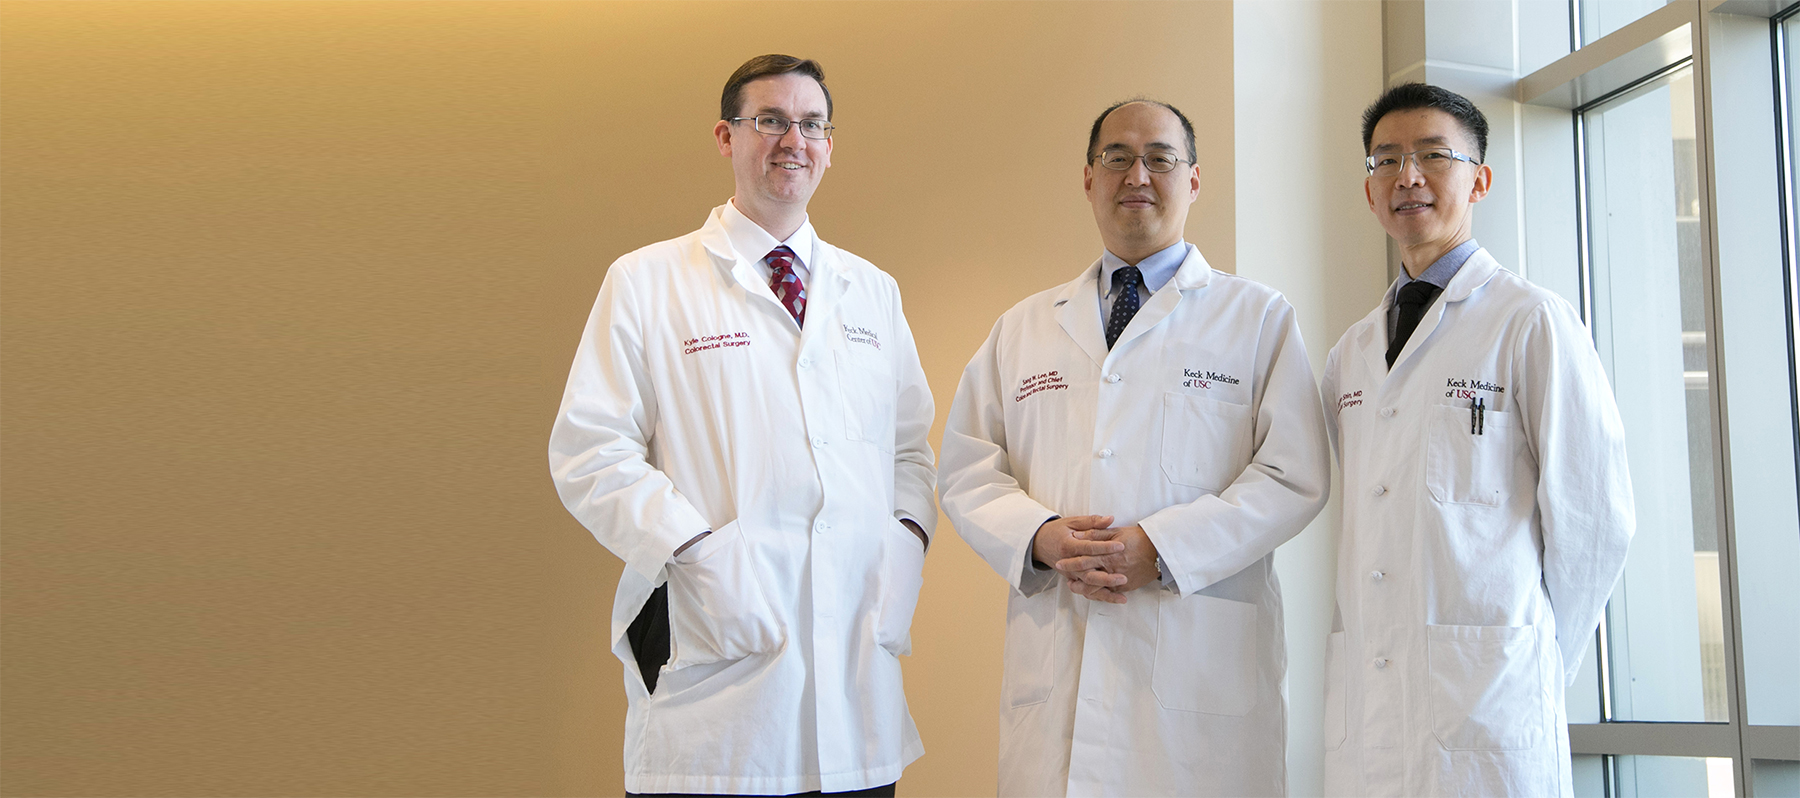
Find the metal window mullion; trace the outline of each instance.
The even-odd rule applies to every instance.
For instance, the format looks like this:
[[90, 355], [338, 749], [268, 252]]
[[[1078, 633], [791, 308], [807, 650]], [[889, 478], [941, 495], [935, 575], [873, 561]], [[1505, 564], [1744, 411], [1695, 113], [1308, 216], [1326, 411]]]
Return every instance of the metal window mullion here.
[[1691, 29], [1692, 37], [1697, 180], [1703, 206], [1700, 218], [1702, 285], [1707, 334], [1707, 354], [1711, 371], [1710, 411], [1715, 444], [1714, 459], [1715, 524], [1718, 531], [1720, 596], [1724, 643], [1726, 690], [1733, 710], [1727, 720], [1736, 743], [1732, 758], [1737, 796], [1752, 796], [1752, 767], [1745, 754], [1744, 732], [1748, 707], [1743, 687], [1742, 638], [1738, 599], [1735, 536], [1735, 512], [1730, 502], [1731, 469], [1728, 402], [1729, 387], [1722, 338], [1722, 284], [1719, 265], [1718, 236], [1719, 225], [1714, 169], [1710, 44], [1711, 16], [1701, 8]]
[[1776, 148], [1780, 229], [1783, 263], [1784, 300], [1786, 306], [1788, 361], [1790, 369], [1790, 407], [1793, 433], [1797, 495], [1800, 495], [1800, 354], [1797, 350], [1797, 336], [1800, 332], [1800, 286], [1796, 266], [1800, 253], [1796, 253], [1797, 233], [1794, 174], [1792, 159], [1793, 133], [1790, 122], [1792, 111], [1788, 71], [1785, 20], [1800, 12], [1800, 4], [1770, 20], [1776, 131]]

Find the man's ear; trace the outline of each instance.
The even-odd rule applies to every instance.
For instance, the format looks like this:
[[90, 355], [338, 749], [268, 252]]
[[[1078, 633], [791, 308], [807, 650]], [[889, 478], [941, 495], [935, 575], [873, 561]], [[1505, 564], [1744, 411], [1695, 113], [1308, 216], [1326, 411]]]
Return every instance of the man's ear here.
[[1490, 192], [1493, 175], [1491, 168], [1483, 163], [1477, 170], [1474, 183], [1471, 189], [1469, 200], [1471, 204], [1480, 202]]
[[722, 119], [716, 123], [713, 131], [720, 154], [726, 157], [731, 157], [731, 123]]

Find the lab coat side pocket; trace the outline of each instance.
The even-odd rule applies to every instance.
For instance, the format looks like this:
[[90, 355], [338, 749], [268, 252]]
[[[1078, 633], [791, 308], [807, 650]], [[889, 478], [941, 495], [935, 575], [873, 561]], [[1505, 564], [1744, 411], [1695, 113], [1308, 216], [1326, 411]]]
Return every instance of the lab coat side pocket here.
[[1263, 650], [1259, 638], [1257, 605], [1199, 594], [1178, 597], [1166, 593], [1160, 600], [1152, 688], [1163, 709], [1242, 717], [1250, 712], [1258, 698], [1256, 666]]
[[1430, 702], [1435, 736], [1446, 750], [1493, 751], [1519, 750], [1536, 746], [1542, 720], [1544, 695], [1534, 627], [1430, 625], [1426, 628]]
[[675, 558], [668, 568], [671, 655], [668, 670], [750, 656], [779, 650], [786, 641], [781, 622], [762, 588], [750, 545], [737, 521], [724, 525]]
[[1339, 750], [1346, 738], [1346, 692], [1344, 660], [1345, 632], [1333, 632], [1328, 635], [1325, 653], [1325, 677], [1323, 719], [1323, 739], [1325, 751]]
[[1029, 597], [1014, 592], [1009, 598], [1007, 629], [1003, 655], [1003, 704], [1012, 709], [1043, 703], [1049, 699], [1054, 686], [1057, 630], [1061, 590], [1047, 590]]
[[1249, 406], [1219, 401], [1202, 396], [1170, 391], [1165, 393], [1163, 412], [1164, 425], [1161, 465], [1167, 479], [1172, 483], [1219, 493], [1230, 486], [1249, 462], [1252, 444], [1251, 412]]
[[1512, 412], [1487, 409], [1479, 419], [1479, 435], [1469, 406], [1433, 405], [1429, 410], [1428, 448], [1426, 481], [1429, 492], [1438, 502], [1498, 506], [1503, 503], [1513, 471], [1512, 464], [1519, 438]]
[[914, 616], [923, 582], [925, 548], [921, 540], [898, 520], [890, 519], [882, 541], [881, 583], [882, 595], [876, 635], [876, 643], [896, 657], [911, 654], [910, 626]]
[[844, 398], [843, 407], [846, 439], [874, 444], [881, 452], [892, 452], [895, 444], [896, 400], [899, 388], [894, 372], [885, 355], [877, 351], [861, 352], [835, 351], [839, 387]]

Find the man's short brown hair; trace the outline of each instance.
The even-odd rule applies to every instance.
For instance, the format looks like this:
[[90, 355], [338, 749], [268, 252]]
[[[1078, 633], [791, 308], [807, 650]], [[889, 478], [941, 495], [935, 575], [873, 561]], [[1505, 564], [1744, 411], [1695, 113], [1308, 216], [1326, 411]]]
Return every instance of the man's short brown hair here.
[[741, 116], [742, 91], [745, 85], [757, 79], [784, 74], [797, 73], [810, 77], [818, 83], [824, 94], [827, 104], [826, 120], [831, 118], [833, 106], [830, 92], [824, 82], [823, 68], [817, 61], [781, 54], [766, 54], [751, 58], [739, 67], [726, 82], [721, 97], [721, 119], [729, 119]]

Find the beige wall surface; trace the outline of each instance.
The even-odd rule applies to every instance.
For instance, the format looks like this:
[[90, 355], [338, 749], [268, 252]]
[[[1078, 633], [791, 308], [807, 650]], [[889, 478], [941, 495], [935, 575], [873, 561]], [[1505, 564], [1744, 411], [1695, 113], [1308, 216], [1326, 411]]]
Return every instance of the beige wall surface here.
[[[562, 510], [548, 479], [544, 446], [578, 332], [608, 262], [631, 249], [694, 229], [732, 187], [709, 135], [722, 79], [747, 56], [779, 50], [823, 59], [838, 103], [836, 152], [812, 213], [822, 236], [887, 268], [900, 282], [942, 418], [961, 368], [998, 314], [1021, 297], [1070, 278], [1100, 252], [1080, 183], [1080, 154], [1091, 117], [1111, 100], [1146, 92], [1186, 108], [1198, 127], [1204, 185], [1187, 233], [1219, 268], [1234, 267], [1232, 9], [1229, 3], [679, 3], [295, 2], [11, 3], [0, 4], [0, 508], [0, 647], [0, 791], [7, 795], [606, 795], [621, 791], [622, 671], [604, 641], [618, 562]], [[992, 793], [1004, 586], [948, 529], [931, 555], [906, 679], [928, 754], [906, 772], [902, 795]]]
[[[1277, 288], [1292, 302], [1316, 373], [1322, 373], [1326, 356], [1343, 332], [1379, 303], [1387, 282], [1386, 237], [1366, 205], [1360, 131], [1360, 113], [1384, 89], [1380, 46], [1382, 17], [1381, 0], [1239, 0], [1234, 10], [1236, 154], [1241, 172], [1257, 176], [1236, 184], [1239, 274]], [[1282, 585], [1288, 660], [1288, 787], [1292, 796], [1323, 795], [1324, 646], [1333, 623], [1340, 485], [1334, 484], [1331, 502], [1307, 529], [1276, 551], [1276, 570]]]

